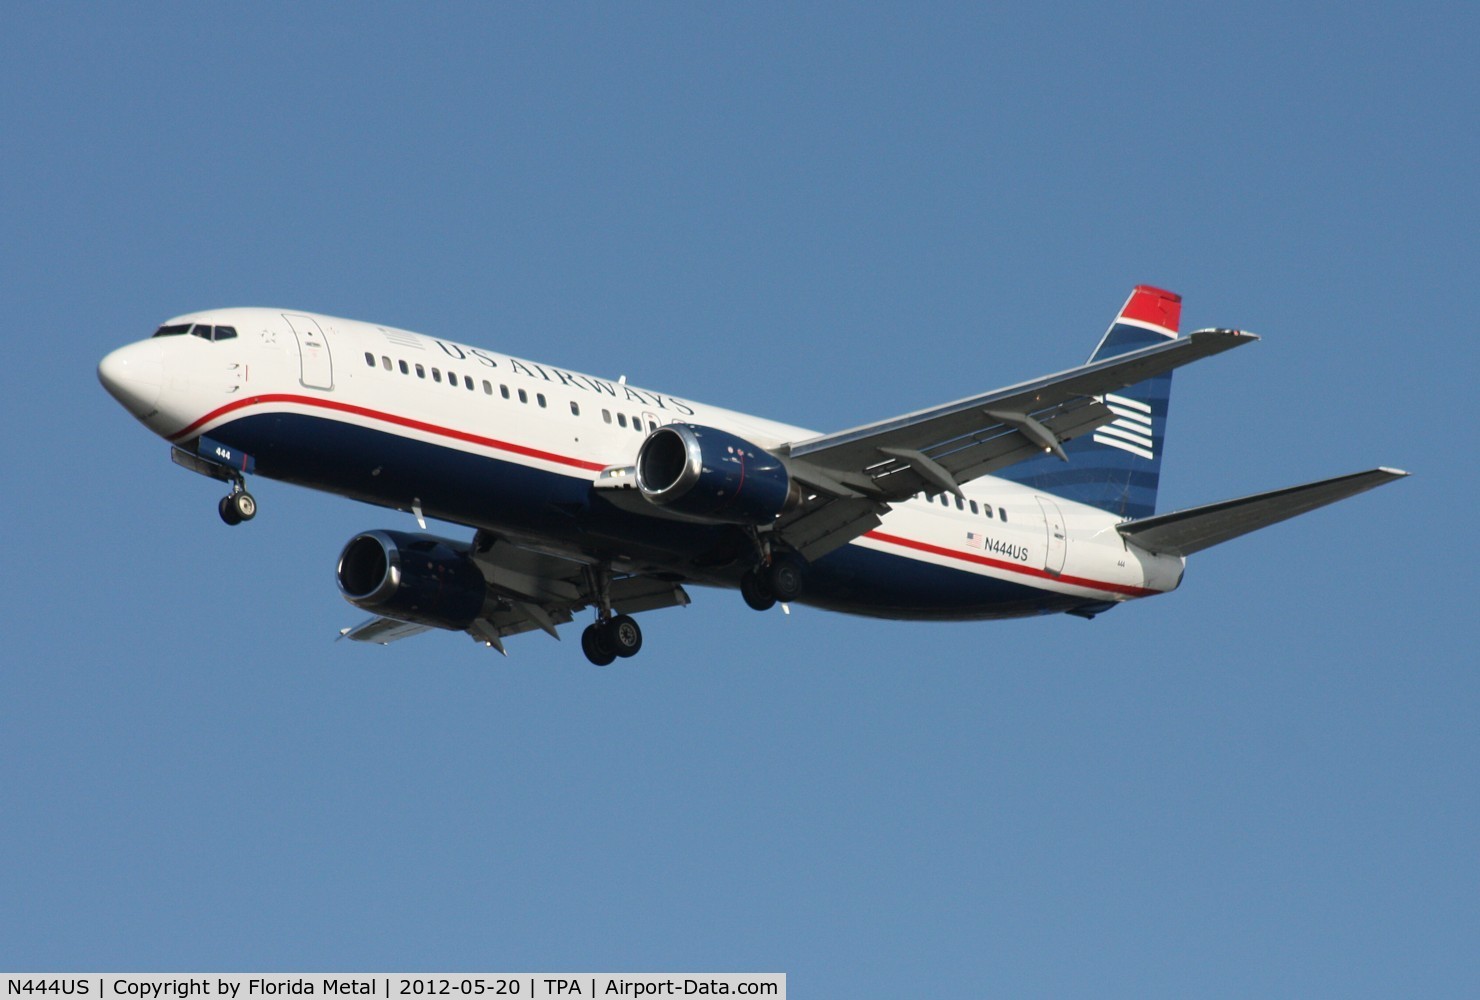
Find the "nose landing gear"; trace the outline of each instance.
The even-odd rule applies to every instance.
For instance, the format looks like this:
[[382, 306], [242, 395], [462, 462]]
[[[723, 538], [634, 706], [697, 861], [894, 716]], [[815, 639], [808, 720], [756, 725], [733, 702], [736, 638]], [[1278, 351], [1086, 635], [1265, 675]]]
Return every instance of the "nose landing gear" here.
[[231, 492], [218, 502], [218, 512], [223, 522], [233, 526], [254, 518], [257, 512], [257, 504], [254, 497], [245, 489], [245, 475], [254, 471], [255, 465], [252, 456], [203, 436], [197, 441], [193, 452], [177, 446], [171, 449], [171, 458], [176, 464], [202, 475], [231, 485]]

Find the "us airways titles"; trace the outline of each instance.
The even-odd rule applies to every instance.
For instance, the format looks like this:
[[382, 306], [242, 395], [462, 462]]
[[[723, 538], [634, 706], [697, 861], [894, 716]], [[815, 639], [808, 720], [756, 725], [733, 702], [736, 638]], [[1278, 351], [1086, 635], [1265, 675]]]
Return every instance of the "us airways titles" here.
[[507, 367], [511, 371], [528, 378], [567, 386], [583, 391], [623, 399], [662, 410], [676, 412], [691, 417], [696, 413], [686, 402], [673, 397], [634, 388], [624, 382], [612, 383], [596, 378], [505, 356], [501, 361], [483, 350], [452, 342], [434, 341], [443, 352], [455, 360], [472, 361], [489, 368]]

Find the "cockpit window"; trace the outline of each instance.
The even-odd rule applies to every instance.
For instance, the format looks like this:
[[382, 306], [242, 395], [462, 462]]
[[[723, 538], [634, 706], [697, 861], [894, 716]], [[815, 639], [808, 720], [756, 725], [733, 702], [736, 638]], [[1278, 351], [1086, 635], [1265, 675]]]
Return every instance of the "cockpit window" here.
[[209, 341], [220, 341], [236, 338], [237, 332], [233, 326], [215, 326], [208, 324], [196, 323], [161, 327], [153, 336], [168, 336], [182, 334], [188, 331], [193, 336]]

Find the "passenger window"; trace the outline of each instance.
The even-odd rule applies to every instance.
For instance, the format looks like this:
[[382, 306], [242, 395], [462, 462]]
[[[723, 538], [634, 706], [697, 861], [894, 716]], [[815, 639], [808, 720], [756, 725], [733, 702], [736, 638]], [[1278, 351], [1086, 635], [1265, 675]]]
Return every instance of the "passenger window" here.
[[364, 356], [368, 366], [373, 368], [376, 364], [375, 359], [372, 353], [366, 352]]
[[972, 499], [969, 503], [970, 509], [972, 514], [975, 515], [978, 513], [978, 502]]
[[631, 422], [632, 428], [639, 433], [642, 433], [642, 426], [640, 418], [633, 418]]
[[627, 425], [627, 419], [625, 413], [617, 413], [617, 419], [618, 425], [624, 429]]
[[486, 395], [492, 395], [493, 392], [491, 383], [487, 380], [482, 380], [482, 386], [483, 390]]
[[519, 401], [523, 404], [527, 404], [528, 400], [528, 395], [526, 390], [522, 388], [518, 390], [518, 395]]
[[435, 367], [431, 369], [433, 381], [437, 383], [441, 383], [442, 379], [441, 373], [439, 369]]
[[542, 408], [546, 407], [546, 397], [542, 394], [538, 394], [536, 395], [538, 405]]
[[404, 375], [409, 374], [409, 370], [408, 363], [401, 359], [398, 363], [400, 373]]
[[216, 326], [214, 329], [214, 341], [221, 341], [237, 338], [237, 333], [233, 326]]
[[474, 391], [474, 380], [469, 376], [464, 375], [464, 385], [466, 390], [470, 391]]
[[500, 393], [503, 399], [507, 400], [510, 399], [510, 392], [508, 386], [500, 384]]
[[392, 371], [392, 360], [387, 356], [382, 356], [382, 366], [387, 371]]
[[994, 517], [993, 509], [988, 503], [983, 505], [984, 512], [986, 517], [990, 519]]
[[426, 375], [425, 370], [423, 365], [418, 362], [415, 366], [416, 377], [425, 379]]
[[958, 510], [964, 510], [965, 506], [964, 502], [960, 496], [955, 497], [955, 505]]
[[580, 416], [579, 404], [575, 401], [571, 401], [570, 406], [571, 412], [573, 416]]
[[607, 409], [603, 409], [602, 414], [604, 422], [608, 424], [612, 423], [612, 416], [611, 412]]
[[1007, 514], [1004, 508], [999, 507], [998, 511], [1000, 518], [1004, 523], [1008, 521]]

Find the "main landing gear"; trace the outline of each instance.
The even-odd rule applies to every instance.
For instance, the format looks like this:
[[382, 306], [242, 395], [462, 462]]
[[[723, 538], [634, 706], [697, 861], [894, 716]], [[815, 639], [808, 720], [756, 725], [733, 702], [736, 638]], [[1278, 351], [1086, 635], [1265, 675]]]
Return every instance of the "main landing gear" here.
[[597, 607], [597, 621], [582, 631], [581, 641], [582, 651], [595, 666], [607, 666], [619, 658], [633, 657], [642, 647], [642, 632], [636, 621], [629, 615], [612, 613], [610, 594], [611, 569], [609, 563], [588, 567], [588, 579]]
[[799, 600], [804, 590], [806, 565], [804, 560], [793, 551], [776, 551], [771, 554], [768, 564], [764, 562], [742, 575], [740, 587], [743, 598], [748, 606], [758, 611], [770, 610], [777, 602], [788, 603]]

